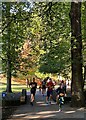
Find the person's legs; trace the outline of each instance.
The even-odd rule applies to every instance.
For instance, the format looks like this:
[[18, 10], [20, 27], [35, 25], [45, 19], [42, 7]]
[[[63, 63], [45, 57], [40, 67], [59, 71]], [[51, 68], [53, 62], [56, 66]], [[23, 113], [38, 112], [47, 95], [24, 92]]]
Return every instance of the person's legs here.
[[61, 98], [60, 97], [58, 98], [59, 102], [59, 111], [61, 111]]
[[31, 99], [30, 100], [32, 106], [35, 98], [35, 90], [32, 89], [31, 92]]
[[44, 88], [42, 88], [42, 93], [44, 96]]
[[56, 104], [58, 104], [58, 94], [56, 97]]
[[35, 90], [33, 94], [34, 100], [32, 101], [35, 101], [35, 96], [36, 92]]
[[50, 94], [49, 90], [48, 92], [47, 90], [46, 102], [47, 104], [49, 102]]
[[51, 104], [52, 97], [53, 91], [50, 91], [49, 103]]
[[43, 85], [42, 88], [42, 94], [44, 94], [45, 90], [45, 85]]
[[35, 101], [34, 100], [34, 96], [31, 92], [31, 102]]
[[44, 95], [46, 92], [46, 87], [44, 90]]
[[41, 85], [39, 88], [39, 92], [41, 93]]
[[63, 101], [63, 97], [59, 97], [59, 111], [62, 111], [62, 107]]
[[42, 88], [42, 91], [43, 97], [46, 91], [46, 88]]
[[31, 105], [33, 105], [34, 97], [33, 93], [31, 93], [31, 96], [30, 101]]

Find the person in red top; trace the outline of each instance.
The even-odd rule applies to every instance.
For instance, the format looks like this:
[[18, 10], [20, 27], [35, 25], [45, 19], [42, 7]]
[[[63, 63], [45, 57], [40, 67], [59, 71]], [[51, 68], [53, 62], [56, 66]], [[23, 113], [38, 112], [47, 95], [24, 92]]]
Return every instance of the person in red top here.
[[47, 82], [46, 87], [47, 87], [47, 91], [46, 102], [47, 104], [51, 103], [52, 94], [54, 86], [54, 84], [51, 78], [49, 78], [49, 82]]

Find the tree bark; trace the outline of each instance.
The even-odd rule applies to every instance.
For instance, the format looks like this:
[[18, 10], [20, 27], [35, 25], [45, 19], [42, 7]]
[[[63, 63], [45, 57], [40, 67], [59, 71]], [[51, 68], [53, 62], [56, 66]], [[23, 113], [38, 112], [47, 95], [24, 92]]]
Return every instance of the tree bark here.
[[71, 2], [70, 21], [71, 19], [71, 59], [72, 63], [71, 61], [72, 65], [71, 63], [72, 69], [72, 78], [71, 91], [72, 95], [71, 104], [73, 107], [79, 107], [84, 106], [84, 98], [83, 87], [83, 83], [82, 68], [82, 41], [81, 26], [81, 2]]
[[[84, 44], [83, 44], [85, 52], [84, 50], [85, 53], [86, 50], [86, 41], [85, 43], [86, 39], [86, 0], [84, 3], [84, 14], [83, 12], [84, 16]], [[84, 66], [84, 84], [86, 80], [86, 57], [84, 53], [84, 60], [83, 58], [84, 64], [83, 62]], [[84, 85], [83, 84], [83, 86], [84, 86]]]
[[[12, 92], [11, 89], [11, 57], [10, 44], [10, 31], [11, 33], [10, 23], [9, 26], [7, 28], [7, 87], [6, 91], [8, 92]], [[9, 1], [6, 5], [7, 21], [7, 25], [9, 23], [10, 19], [10, 3]]]
[[84, 67], [84, 83], [86, 80], [86, 64]]

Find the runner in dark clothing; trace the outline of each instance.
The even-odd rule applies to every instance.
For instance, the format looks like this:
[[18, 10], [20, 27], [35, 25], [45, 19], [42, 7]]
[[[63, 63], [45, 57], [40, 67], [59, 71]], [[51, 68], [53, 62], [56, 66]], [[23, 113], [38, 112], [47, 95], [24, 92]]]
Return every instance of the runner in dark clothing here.
[[64, 87], [63, 88], [62, 84], [60, 84], [60, 87], [56, 89], [57, 94], [56, 101], [58, 101], [59, 107], [59, 111], [63, 110], [62, 109], [62, 104], [64, 104], [64, 96], [66, 95]]
[[31, 88], [30, 92], [31, 90], [31, 99], [30, 100], [32, 106], [33, 104], [33, 102], [35, 98], [36, 89], [37, 87], [37, 83], [35, 82], [35, 78], [33, 78], [33, 83], [32, 81], [29, 85]]

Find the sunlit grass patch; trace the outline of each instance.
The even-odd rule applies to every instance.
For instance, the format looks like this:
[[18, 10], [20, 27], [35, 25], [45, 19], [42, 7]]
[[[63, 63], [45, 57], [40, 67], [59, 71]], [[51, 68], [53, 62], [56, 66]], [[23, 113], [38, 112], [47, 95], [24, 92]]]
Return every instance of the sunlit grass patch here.
[[[11, 85], [12, 91], [13, 92], [22, 92], [22, 89], [26, 89], [28, 91], [30, 89], [25, 86], [27, 85], [19, 85], [15, 84], [17, 85]], [[6, 85], [0, 84], [0, 92], [6, 91]]]
[[[23, 83], [21, 79], [21, 83], [18, 82], [13, 80], [12, 78], [11, 84], [12, 92], [22, 92], [22, 89], [26, 89], [28, 92], [29, 88], [27, 88], [27, 87], [24, 83], [23, 85], [24, 80]], [[0, 78], [0, 92], [6, 91], [7, 83], [7, 81], [5, 77], [4, 76], [1, 80]]]

